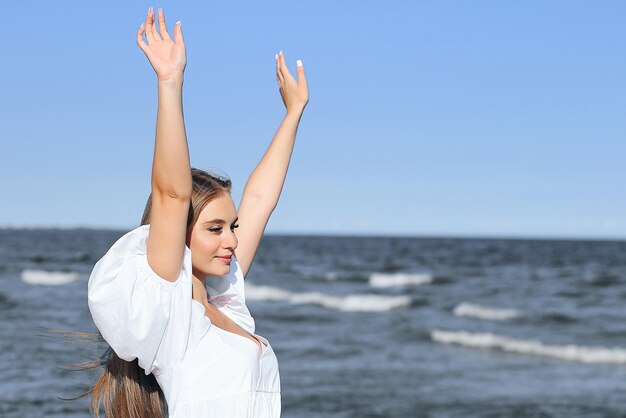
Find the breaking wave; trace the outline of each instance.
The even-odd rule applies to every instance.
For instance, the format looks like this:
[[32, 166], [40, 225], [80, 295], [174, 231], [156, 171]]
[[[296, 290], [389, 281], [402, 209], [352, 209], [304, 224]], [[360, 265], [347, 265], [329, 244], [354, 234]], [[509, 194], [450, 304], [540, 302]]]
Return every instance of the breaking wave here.
[[76, 281], [80, 277], [78, 273], [72, 272], [59, 272], [39, 270], [32, 270], [26, 269], [21, 272], [21, 280], [25, 283], [33, 285], [61, 285]]
[[344, 296], [332, 296], [317, 292], [292, 292], [278, 288], [269, 286], [253, 285], [246, 282], [246, 299], [254, 301], [287, 301], [293, 304], [312, 304], [347, 312], [382, 312], [397, 308], [410, 306], [412, 299], [408, 296], [388, 296], [359, 294], [355, 294]]
[[466, 303], [462, 303], [453, 309], [453, 313], [457, 316], [461, 316], [470, 317], [488, 320], [501, 321], [515, 318], [521, 315], [520, 311], [509, 309], [499, 309], [491, 308], [475, 304]]
[[412, 273], [414, 274], [402, 273], [389, 274], [383, 273], [372, 273], [369, 278], [369, 282], [370, 286], [377, 288], [393, 287], [428, 284], [432, 283], [433, 279], [432, 275], [428, 274], [420, 274]]
[[444, 344], [456, 344], [467, 347], [489, 349], [499, 349], [506, 352], [528, 355], [532, 355], [586, 363], [603, 363], [626, 364], [626, 350], [619, 348], [589, 347], [573, 345], [547, 345], [538, 341], [517, 339], [500, 336], [490, 333], [474, 333], [463, 331], [452, 331], [432, 330], [431, 335], [432, 340]]

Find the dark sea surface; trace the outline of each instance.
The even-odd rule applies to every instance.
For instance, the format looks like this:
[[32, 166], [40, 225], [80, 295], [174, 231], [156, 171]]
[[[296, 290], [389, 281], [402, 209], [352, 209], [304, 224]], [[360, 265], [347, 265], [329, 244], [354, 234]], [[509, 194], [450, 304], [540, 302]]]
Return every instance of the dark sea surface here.
[[[246, 282], [247, 303], [257, 323], [257, 332], [270, 340], [280, 364], [284, 417], [304, 418], [323, 417], [417, 417], [440, 418], [473, 417], [570, 417], [605, 418], [626, 417], [626, 242], [417, 238], [265, 236]], [[58, 397], [75, 397], [91, 385], [95, 373], [64, 371], [66, 365], [100, 353], [45, 335], [39, 327], [88, 332], [95, 331], [87, 306], [87, 281], [94, 264], [125, 231], [67, 230], [13, 230], [0, 231], [0, 417], [15, 418], [46, 417], [88, 417], [88, 399], [64, 401]]]

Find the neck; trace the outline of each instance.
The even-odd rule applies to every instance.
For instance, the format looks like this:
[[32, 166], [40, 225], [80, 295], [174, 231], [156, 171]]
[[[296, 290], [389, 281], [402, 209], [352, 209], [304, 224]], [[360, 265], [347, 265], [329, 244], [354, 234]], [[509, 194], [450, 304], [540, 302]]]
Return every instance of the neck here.
[[208, 298], [205, 285], [205, 280], [206, 276], [194, 273], [192, 276], [192, 298], [204, 304], [208, 304]]

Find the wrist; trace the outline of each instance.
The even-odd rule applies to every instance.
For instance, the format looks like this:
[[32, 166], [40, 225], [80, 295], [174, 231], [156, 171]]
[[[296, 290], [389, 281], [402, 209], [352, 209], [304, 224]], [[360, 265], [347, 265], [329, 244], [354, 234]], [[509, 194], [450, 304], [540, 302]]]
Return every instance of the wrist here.
[[174, 74], [165, 76], [158, 76], [157, 78], [159, 86], [160, 85], [182, 85], [184, 80], [184, 77], [182, 73], [178, 74]]
[[305, 106], [298, 106], [296, 107], [288, 108], [286, 112], [286, 117], [292, 116], [299, 117], [297, 118], [301, 117], [304, 111]]

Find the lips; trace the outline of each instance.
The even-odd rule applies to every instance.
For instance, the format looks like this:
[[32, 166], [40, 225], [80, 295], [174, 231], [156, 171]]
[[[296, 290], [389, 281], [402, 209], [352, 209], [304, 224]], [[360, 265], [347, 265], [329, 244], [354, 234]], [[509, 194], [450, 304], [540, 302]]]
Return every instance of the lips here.
[[215, 258], [221, 259], [221, 260], [226, 262], [230, 262], [232, 258], [232, 256], [218, 256]]

